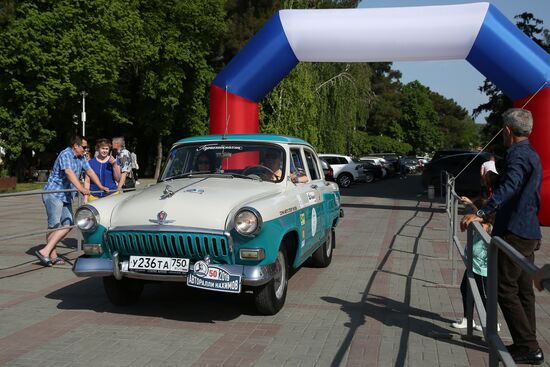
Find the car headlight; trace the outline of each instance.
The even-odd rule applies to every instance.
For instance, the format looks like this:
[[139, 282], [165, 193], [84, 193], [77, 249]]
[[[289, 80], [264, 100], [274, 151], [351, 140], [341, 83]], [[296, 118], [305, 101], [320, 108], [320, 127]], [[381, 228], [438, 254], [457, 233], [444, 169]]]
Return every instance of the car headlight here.
[[90, 232], [96, 229], [98, 225], [99, 218], [99, 214], [95, 208], [88, 206], [83, 206], [76, 211], [75, 217], [75, 221], [77, 226], [81, 231], [86, 232]]
[[251, 207], [246, 207], [241, 209], [236, 213], [234, 221], [237, 232], [243, 235], [248, 236], [254, 235], [260, 232], [262, 224], [262, 218], [259, 212]]

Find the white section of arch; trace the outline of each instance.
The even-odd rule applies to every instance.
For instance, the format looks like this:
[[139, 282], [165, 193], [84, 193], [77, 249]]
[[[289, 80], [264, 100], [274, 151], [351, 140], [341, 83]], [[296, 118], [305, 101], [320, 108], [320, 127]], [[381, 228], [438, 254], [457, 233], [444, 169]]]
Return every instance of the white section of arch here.
[[283, 28], [290, 45], [299, 61], [340, 62], [394, 61], [463, 59], [467, 57], [478, 34], [488, 9], [490, 3], [472, 3], [456, 5], [394, 8], [350, 9], [309, 10], [281, 10], [280, 17]]

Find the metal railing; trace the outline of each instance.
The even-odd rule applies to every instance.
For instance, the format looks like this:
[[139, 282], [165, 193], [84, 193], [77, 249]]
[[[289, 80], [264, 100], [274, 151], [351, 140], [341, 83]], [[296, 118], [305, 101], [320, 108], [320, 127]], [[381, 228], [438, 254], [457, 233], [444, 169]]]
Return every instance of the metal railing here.
[[[456, 194], [454, 178], [447, 174], [446, 185], [446, 205], [449, 222], [448, 228], [449, 232], [450, 258], [453, 263], [453, 273], [456, 269], [452, 255], [453, 248], [457, 249], [466, 267], [467, 287], [466, 308], [465, 312], [467, 320], [467, 337], [473, 337], [473, 313], [475, 305], [486, 341], [489, 349], [489, 365], [493, 367], [498, 365], [501, 360], [505, 366], [516, 366], [515, 362], [504, 344], [497, 331], [498, 319], [498, 310], [497, 306], [498, 296], [498, 254], [500, 250], [530, 275], [534, 275], [539, 269], [536, 265], [529, 261], [508, 243], [498, 236], [491, 237], [477, 221], [473, 223], [468, 227], [467, 237], [466, 252], [457, 235], [458, 207], [461, 197]], [[487, 310], [483, 304], [477, 284], [474, 278], [473, 267], [473, 256], [465, 256], [465, 254], [473, 254], [474, 233], [486, 243], [488, 255], [487, 262]], [[543, 281], [543, 287], [550, 292], [550, 278]], [[453, 283], [456, 278], [456, 274], [453, 274]]]
[[[62, 190], [35, 190], [22, 192], [8, 193], [0, 194], [0, 199], [13, 197], [24, 196], [38, 195], [58, 193], [77, 193], [77, 202], [76, 200], [77, 208], [83, 204], [82, 197], [81, 193], [76, 189], [64, 189]], [[77, 225], [73, 225], [69, 226], [65, 226], [57, 228], [41, 230], [40, 231], [20, 233], [16, 234], [12, 234], [5, 236], [0, 237], [0, 241], [10, 240], [28, 237], [32, 237], [40, 235], [45, 235], [52, 232], [69, 229], [73, 229]], [[82, 245], [81, 240], [78, 240], [77, 250], [80, 251]], [[130, 189], [117, 190], [124, 192], [137, 190], [134, 188], [128, 188]], [[103, 191], [91, 191], [90, 194], [98, 194], [103, 193]]]

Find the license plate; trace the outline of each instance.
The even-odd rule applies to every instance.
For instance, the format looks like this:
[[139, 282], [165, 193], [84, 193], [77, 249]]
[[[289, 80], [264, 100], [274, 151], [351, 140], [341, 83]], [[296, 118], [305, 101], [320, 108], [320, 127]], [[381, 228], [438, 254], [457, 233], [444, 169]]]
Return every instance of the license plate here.
[[215, 265], [211, 265], [203, 261], [198, 261], [194, 264], [192, 272], [187, 275], [187, 286], [221, 292], [236, 293], [241, 293], [241, 276], [236, 274], [230, 274], [224, 269]]
[[187, 273], [189, 270], [189, 259], [181, 258], [156, 257], [146, 256], [131, 256], [127, 267], [131, 270], [162, 273]]

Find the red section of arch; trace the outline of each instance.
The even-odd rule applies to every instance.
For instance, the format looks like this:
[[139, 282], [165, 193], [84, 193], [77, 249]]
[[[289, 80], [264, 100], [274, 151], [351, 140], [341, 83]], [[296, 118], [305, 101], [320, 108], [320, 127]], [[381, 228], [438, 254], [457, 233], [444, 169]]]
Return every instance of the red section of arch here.
[[[246, 134], [259, 133], [259, 114], [258, 103], [249, 100], [226, 91], [219, 87], [212, 84], [210, 90], [210, 134]], [[229, 118], [226, 132], [226, 116]]]
[[531, 144], [538, 153], [542, 163], [543, 171], [543, 178], [541, 190], [541, 207], [539, 213], [539, 223], [545, 226], [550, 226], [550, 146], [549, 142], [550, 134], [550, 86], [539, 92], [529, 101], [532, 95], [523, 98], [514, 102], [514, 107], [523, 108], [530, 110], [533, 116], [533, 129], [529, 138]]

